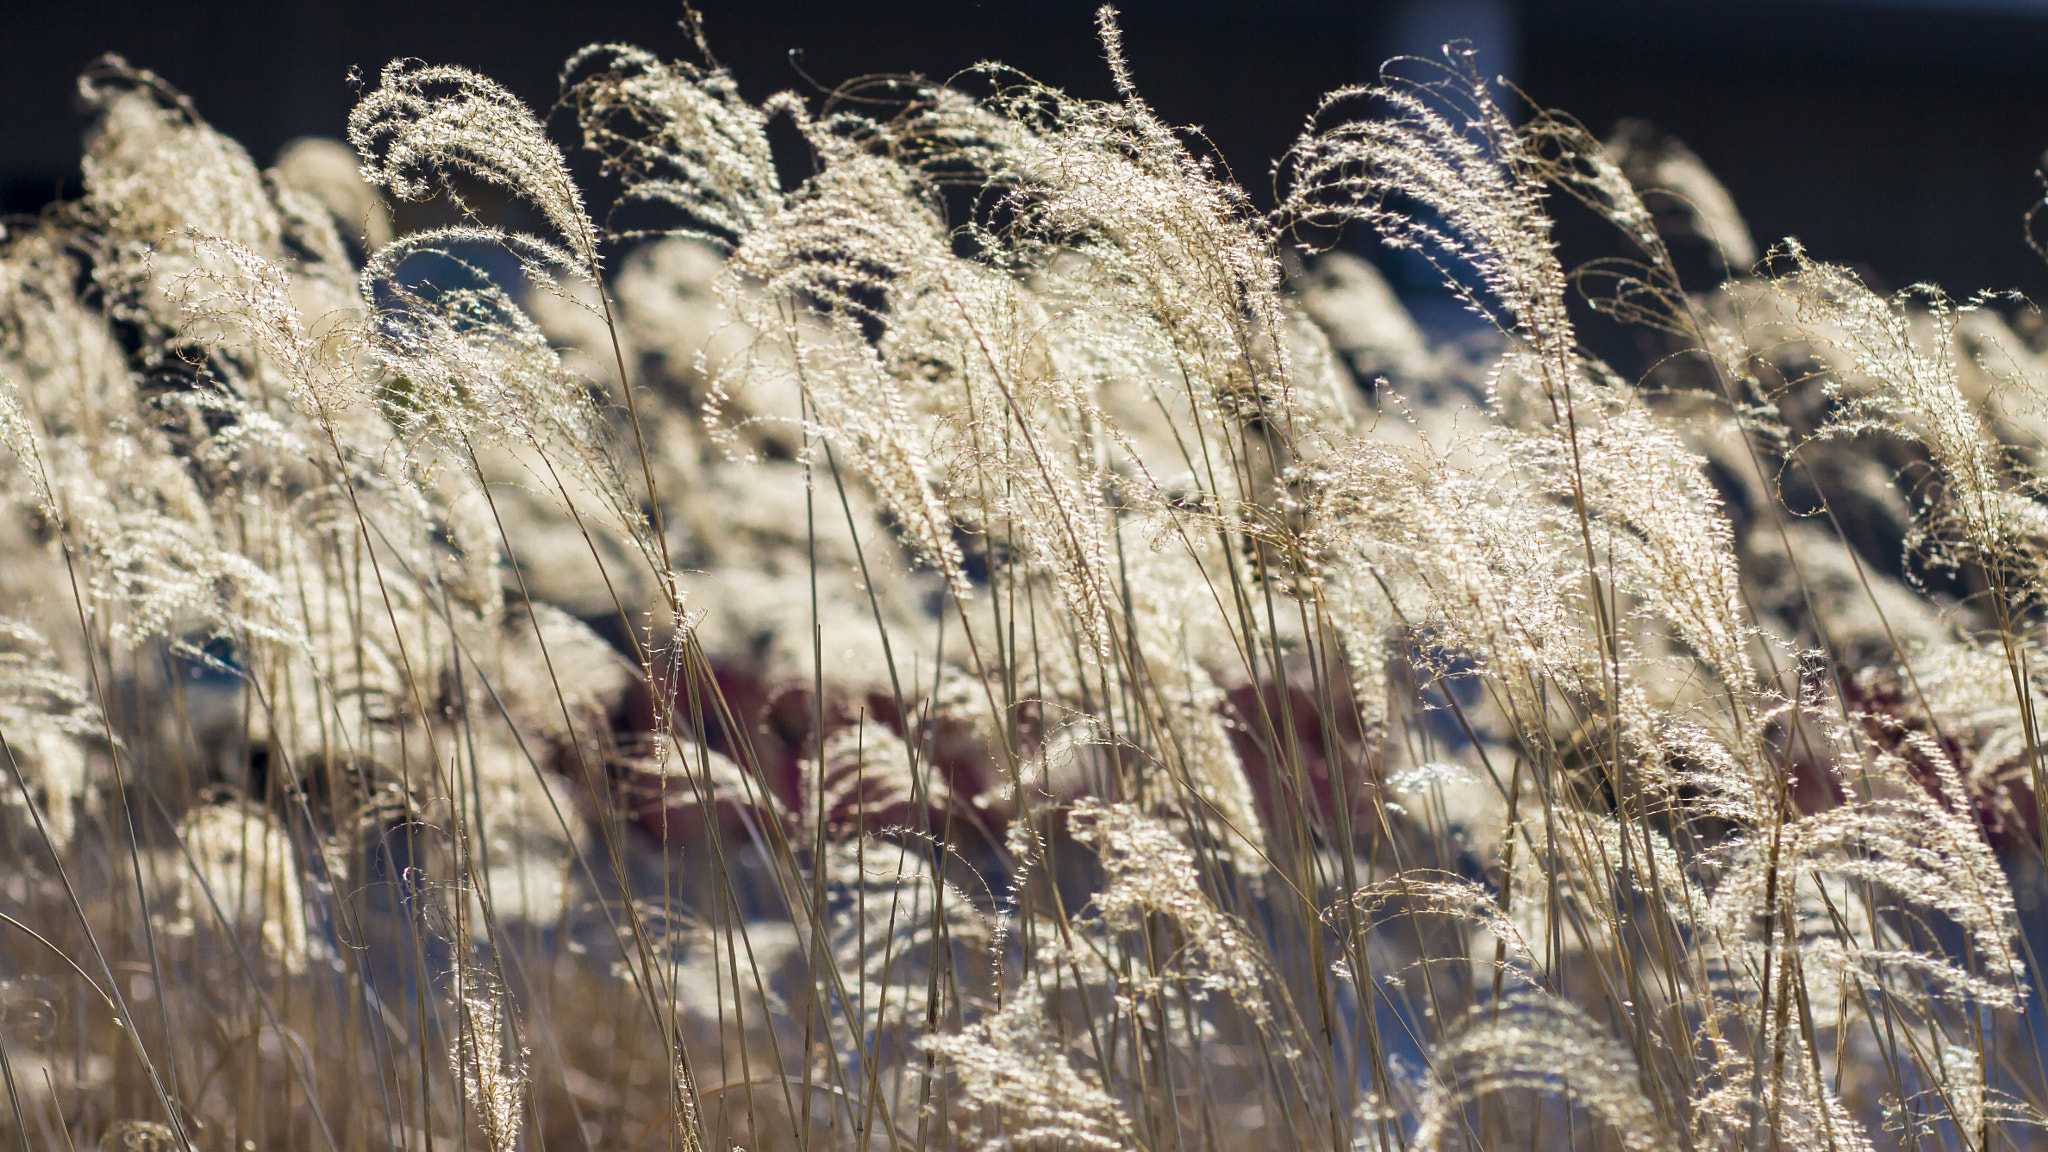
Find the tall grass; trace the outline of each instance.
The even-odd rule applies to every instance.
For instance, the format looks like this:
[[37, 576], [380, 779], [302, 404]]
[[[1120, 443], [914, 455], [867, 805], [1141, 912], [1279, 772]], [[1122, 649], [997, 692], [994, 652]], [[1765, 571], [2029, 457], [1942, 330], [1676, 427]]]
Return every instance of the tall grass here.
[[[363, 89], [349, 143], [302, 141], [264, 172], [162, 80], [108, 58], [80, 79], [94, 112], [81, 198], [8, 226], [0, 252], [0, 420], [7, 449], [0, 627], [0, 1042], [5, 1142], [26, 1149], [843, 1149], [1998, 1148], [2041, 1144], [2042, 712], [2048, 356], [1992, 302], [1919, 287], [1889, 297], [1787, 241], [1761, 259], [1726, 193], [1683, 146], [1635, 124], [1608, 141], [1488, 80], [1466, 53], [1405, 62], [1315, 108], [1266, 211], [1140, 97], [1108, 9], [1100, 30], [1117, 100], [1082, 101], [992, 64], [947, 82], [886, 78], [750, 104], [700, 40], [691, 63], [611, 44], [572, 57], [552, 122], [597, 161], [616, 202], [595, 216], [555, 135], [507, 90], [462, 68], [398, 61]], [[1369, 235], [1432, 262], [1486, 330], [1433, 343], [1363, 261], [1320, 246]], [[1561, 210], [1603, 220], [1610, 246], [1572, 268], [1552, 233]], [[1640, 364], [1603, 363], [1581, 331], [1619, 322], [1642, 334]], [[393, 233], [389, 204], [439, 201], [445, 224]]]

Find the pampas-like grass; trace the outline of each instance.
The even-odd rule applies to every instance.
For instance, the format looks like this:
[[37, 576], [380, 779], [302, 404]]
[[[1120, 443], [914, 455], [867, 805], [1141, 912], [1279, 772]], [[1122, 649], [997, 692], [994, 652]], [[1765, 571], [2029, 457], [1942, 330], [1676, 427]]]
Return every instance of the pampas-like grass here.
[[[0, 242], [0, 745], [2, 1141], [24, 1148], [602, 1149], [1867, 1148], [2033, 1146], [2048, 1106], [2036, 1029], [2042, 855], [2043, 357], [1982, 298], [1880, 293], [1788, 241], [1762, 262], [1732, 200], [1685, 146], [1634, 123], [1609, 143], [1491, 80], [1458, 49], [1327, 98], [1282, 166], [1271, 213], [1148, 105], [1108, 9], [1099, 24], [1115, 100], [1084, 101], [992, 64], [942, 84], [896, 77], [750, 103], [726, 70], [617, 44], [584, 49], [562, 73], [565, 139], [495, 82], [455, 66], [397, 61], [364, 94], [341, 144], [299, 141], [266, 173], [163, 80], [109, 57], [89, 69], [85, 191]], [[1302, 246], [1345, 225], [1432, 260], [1491, 337], [1435, 345], [1363, 259]], [[1661, 356], [1636, 380], [1589, 351], [1580, 308], [1645, 328]], [[1551, 224], [1561, 194], [1613, 225], [1609, 252], [1574, 268]], [[569, 144], [591, 154], [640, 223], [619, 235], [576, 182]], [[379, 195], [452, 204], [453, 222], [395, 236]], [[1672, 247], [1706, 244], [1721, 283], [1682, 280]], [[539, 236], [492, 222], [500, 197], [531, 210]], [[777, 165], [781, 130], [809, 155]]]

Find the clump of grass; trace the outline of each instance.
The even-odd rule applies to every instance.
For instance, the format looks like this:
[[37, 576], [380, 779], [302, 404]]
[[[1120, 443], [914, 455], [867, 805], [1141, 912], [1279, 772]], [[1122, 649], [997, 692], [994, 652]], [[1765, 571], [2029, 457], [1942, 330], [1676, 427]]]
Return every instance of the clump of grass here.
[[[1609, 142], [1491, 82], [1458, 50], [1328, 97], [1279, 171], [1279, 208], [1266, 213], [1142, 100], [1108, 9], [1100, 29], [1117, 99], [1083, 101], [992, 64], [943, 84], [892, 78], [750, 104], [722, 68], [609, 44], [571, 58], [560, 109], [647, 229], [608, 233], [541, 119], [491, 80], [453, 66], [393, 63], [348, 123], [360, 172], [308, 141], [264, 172], [161, 79], [108, 58], [80, 81], [96, 113], [80, 199], [8, 227], [0, 251], [0, 428], [11, 457], [0, 518], [0, 739], [7, 763], [0, 1017], [7, 1139], [25, 1148], [1124, 1148], [1969, 1147], [2038, 1143], [2048, 1092], [2031, 1021], [2047, 783], [2040, 772], [2043, 357], [1989, 306], [1921, 288], [1887, 298], [1788, 241], [1761, 262], [1728, 196], [1684, 146], [1633, 124]], [[1422, 253], [1491, 329], [1488, 340], [1432, 347], [1365, 262], [1303, 246], [1343, 226]], [[1612, 224], [1612, 249], [1574, 267], [1552, 235], [1560, 194]], [[1658, 355], [1634, 370], [1601, 362], [1581, 333], [1597, 314], [1644, 328]], [[378, 195], [452, 205], [450, 224], [393, 237]], [[545, 235], [493, 225], [481, 187], [530, 207]], [[1710, 244], [1718, 283], [1682, 280], [1673, 249]], [[779, 171], [769, 133], [800, 138], [809, 170]]]

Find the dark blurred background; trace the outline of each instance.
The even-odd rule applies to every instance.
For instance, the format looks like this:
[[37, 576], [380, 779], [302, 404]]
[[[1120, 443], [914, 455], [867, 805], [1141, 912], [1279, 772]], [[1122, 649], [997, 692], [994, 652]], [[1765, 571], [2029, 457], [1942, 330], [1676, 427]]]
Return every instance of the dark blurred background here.
[[[1143, 93], [1168, 120], [1201, 127], [1254, 195], [1270, 199], [1271, 168], [1322, 91], [1367, 79], [1386, 55], [1427, 52], [1453, 36], [1471, 39], [1488, 69], [1508, 74], [1537, 101], [1569, 111], [1604, 136], [1619, 117], [1645, 117], [1689, 143], [1728, 186], [1762, 244], [1795, 234], [1819, 257], [1854, 264], [1888, 288], [1933, 279], [1957, 293], [2015, 286], [2048, 300], [2048, 266], [2025, 245], [2021, 217], [2041, 193], [2035, 170], [2048, 140], [2048, 0], [1712, 0], [1311, 0], [1228, 3], [1217, 0], [1125, 0], [1123, 16], [1132, 68]], [[0, 21], [0, 210], [28, 213], [75, 189], [80, 128], [72, 77], [101, 51], [117, 51], [187, 91], [204, 115], [266, 163], [282, 143], [301, 134], [339, 135], [353, 97], [345, 79], [352, 65], [371, 78], [394, 55], [462, 63], [495, 77], [541, 108], [553, 100], [559, 63], [583, 43], [624, 40], [677, 56], [689, 47], [672, 0], [615, 0], [601, 4], [418, 0], [6, 0]], [[868, 72], [946, 74], [995, 58], [1084, 96], [1110, 95], [1087, 0], [704, 0], [700, 7], [713, 49], [752, 96], [831, 84]]]

